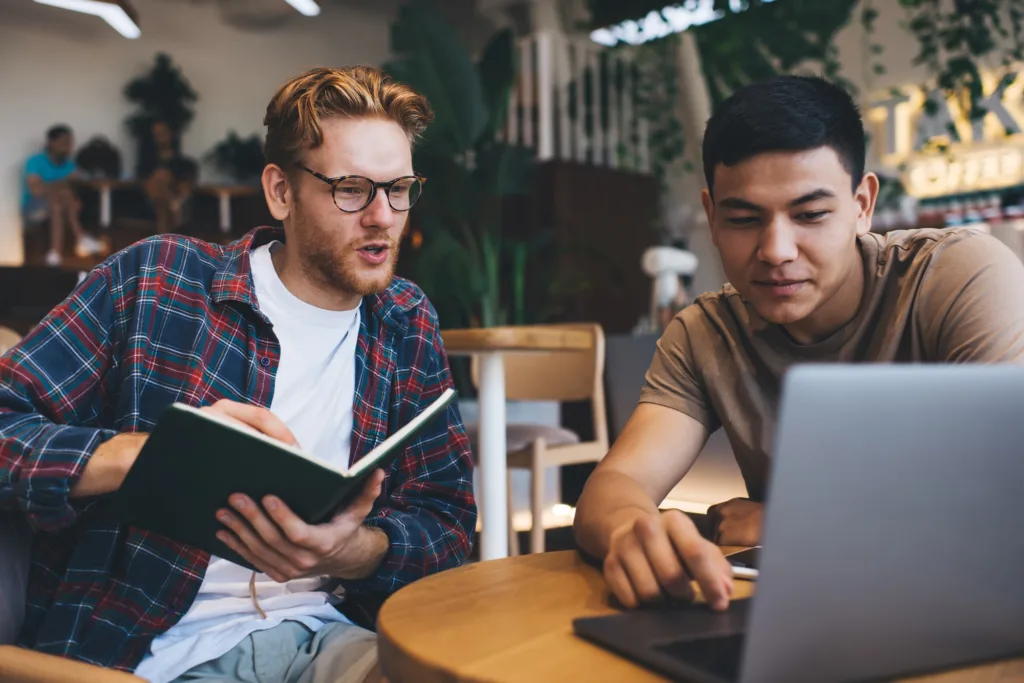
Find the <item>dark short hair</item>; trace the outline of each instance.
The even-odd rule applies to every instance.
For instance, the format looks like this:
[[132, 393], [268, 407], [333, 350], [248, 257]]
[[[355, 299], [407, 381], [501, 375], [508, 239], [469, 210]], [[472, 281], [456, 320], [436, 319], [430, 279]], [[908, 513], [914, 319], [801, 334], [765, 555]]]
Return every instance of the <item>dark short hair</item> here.
[[72, 134], [72, 129], [67, 125], [63, 124], [59, 124], [50, 127], [46, 133], [47, 142], [53, 142], [63, 136]]
[[823, 78], [806, 76], [780, 75], [740, 88], [724, 101], [708, 121], [703, 142], [703, 164], [708, 189], [713, 195], [714, 173], [718, 165], [732, 166], [762, 153], [780, 151], [800, 152], [825, 147], [833, 148], [841, 163], [852, 179], [852, 190], [856, 190], [864, 174], [866, 150], [866, 136], [858, 107], [848, 92]]

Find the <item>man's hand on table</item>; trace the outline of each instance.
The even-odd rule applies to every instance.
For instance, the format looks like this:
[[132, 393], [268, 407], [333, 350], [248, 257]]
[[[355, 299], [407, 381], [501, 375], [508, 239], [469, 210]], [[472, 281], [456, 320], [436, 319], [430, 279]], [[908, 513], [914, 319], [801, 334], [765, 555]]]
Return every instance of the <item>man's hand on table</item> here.
[[719, 545], [750, 547], [760, 545], [761, 534], [763, 523], [763, 504], [743, 498], [737, 498], [710, 507], [707, 513], [712, 530], [712, 539]]
[[605, 580], [615, 596], [625, 607], [632, 608], [644, 603], [657, 603], [669, 598], [689, 600], [695, 596], [690, 581], [696, 580], [708, 604], [715, 610], [726, 610], [734, 587], [731, 566], [716, 546], [702, 537], [693, 523], [683, 512], [670, 510], [657, 514], [644, 514], [621, 526], [613, 532], [604, 565]]

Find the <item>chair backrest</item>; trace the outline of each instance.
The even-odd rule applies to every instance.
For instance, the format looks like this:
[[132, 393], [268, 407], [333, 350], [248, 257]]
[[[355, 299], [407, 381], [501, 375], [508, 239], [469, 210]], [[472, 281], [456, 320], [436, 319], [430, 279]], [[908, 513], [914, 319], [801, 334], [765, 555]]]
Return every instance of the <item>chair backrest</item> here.
[[21, 341], [21, 335], [9, 328], [0, 325], [0, 355], [5, 353], [11, 348]]
[[608, 336], [606, 340], [606, 359], [605, 384], [609, 409], [611, 438], [613, 442], [619, 436], [638, 405], [641, 392], [646, 382], [646, 375], [655, 353], [660, 335], [655, 332], [641, 335], [624, 334]]
[[[605, 351], [605, 339], [602, 326], [592, 323], [570, 323], [549, 326], [563, 329], [567, 328], [586, 331], [592, 335], [593, 342], [589, 349], [576, 351], [528, 352], [510, 352], [503, 355], [507, 400], [563, 401], [590, 400], [594, 411], [595, 440], [607, 443], [607, 422], [604, 387]], [[474, 386], [479, 384], [478, 365], [475, 356], [472, 365], [472, 378]]]
[[30, 553], [31, 533], [19, 515], [6, 513], [0, 515], [0, 645], [13, 644], [16, 640], [24, 617]]

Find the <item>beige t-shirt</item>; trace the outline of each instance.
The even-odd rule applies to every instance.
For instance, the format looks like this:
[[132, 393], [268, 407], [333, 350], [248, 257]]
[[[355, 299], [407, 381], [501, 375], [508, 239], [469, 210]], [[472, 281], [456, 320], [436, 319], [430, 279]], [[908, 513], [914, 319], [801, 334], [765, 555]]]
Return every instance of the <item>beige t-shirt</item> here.
[[944, 230], [911, 230], [861, 236], [858, 243], [864, 260], [865, 290], [858, 312], [850, 322], [823, 341], [805, 345], [794, 342], [780, 326], [761, 319], [729, 283], [720, 292], [703, 294], [674, 318], [659, 341], [640, 400], [676, 409], [700, 421], [710, 433], [724, 426], [752, 500], [764, 499], [782, 375], [790, 366], [803, 362], [1024, 362], [1024, 265], [1012, 251], [993, 237], [971, 228]]

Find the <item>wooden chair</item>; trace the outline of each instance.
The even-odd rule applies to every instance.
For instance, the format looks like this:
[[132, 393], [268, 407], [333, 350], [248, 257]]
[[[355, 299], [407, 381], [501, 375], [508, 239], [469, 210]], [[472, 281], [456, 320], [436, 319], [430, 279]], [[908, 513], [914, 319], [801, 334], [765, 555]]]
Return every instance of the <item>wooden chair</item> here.
[[[142, 679], [131, 675], [13, 646], [24, 616], [31, 540], [31, 533], [24, 521], [17, 515], [0, 512], [0, 683], [76, 683], [83, 681], [102, 683], [141, 683]], [[0, 354], [5, 353], [21, 340], [21, 336], [11, 329], [0, 326]]]
[[[604, 333], [598, 324], [570, 324], [555, 326], [585, 330], [593, 335], [593, 343], [588, 351], [575, 351], [508, 353], [504, 355], [506, 394], [508, 400], [565, 401], [590, 401], [593, 418], [594, 439], [583, 443], [576, 433], [561, 427], [531, 424], [508, 424], [506, 436], [509, 469], [530, 469], [532, 524], [530, 538], [530, 553], [544, 552], [545, 540], [543, 520], [544, 472], [547, 467], [598, 461], [606, 455], [609, 445], [603, 378], [605, 357]], [[509, 488], [509, 550], [512, 555], [518, 554], [518, 538], [512, 520], [512, 496], [510, 479]], [[472, 443], [477, 444], [478, 425], [469, 425], [467, 429]], [[478, 366], [474, 357], [472, 372], [474, 386], [478, 385]]]

